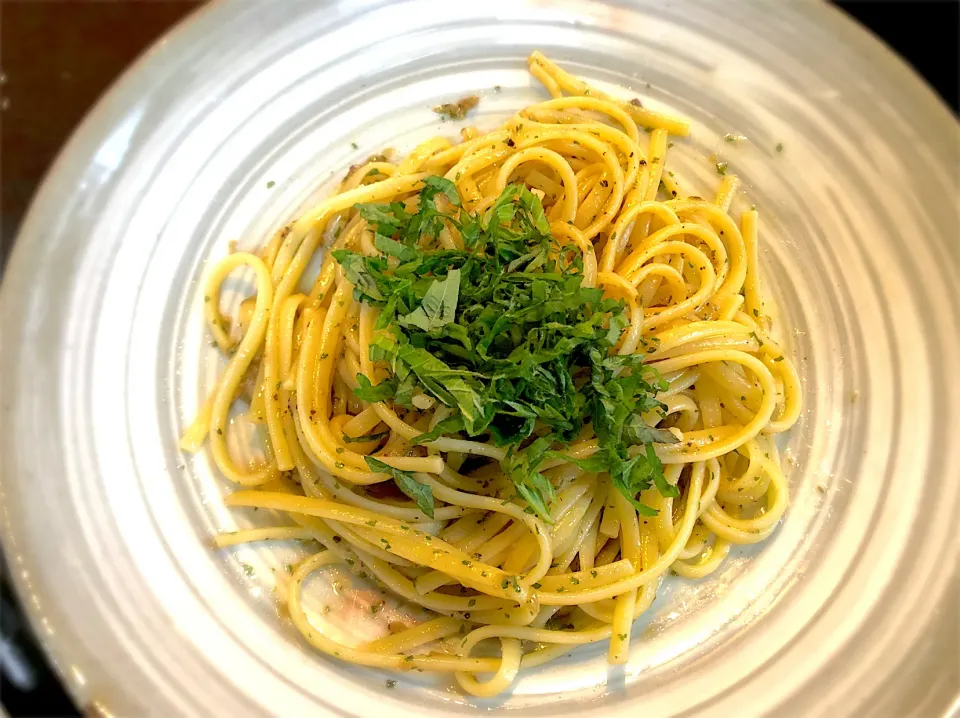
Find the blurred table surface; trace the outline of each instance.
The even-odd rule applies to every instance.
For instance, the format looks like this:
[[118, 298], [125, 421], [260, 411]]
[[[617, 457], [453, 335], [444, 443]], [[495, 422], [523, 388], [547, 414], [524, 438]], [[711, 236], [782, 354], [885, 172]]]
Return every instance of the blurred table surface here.
[[[0, 0], [0, 201], [0, 268], [8, 255], [21, 220], [43, 176], [67, 138], [93, 104], [127, 66], [157, 38], [201, 4], [201, 0]], [[958, 2], [875, 2], [863, 1], [837, 3], [901, 53], [957, 112]], [[15, 619], [14, 600], [5, 573], [1, 572], [4, 621], [0, 645], [0, 699], [11, 716], [76, 714], [45, 665], [23, 622]], [[923, 23], [907, 23], [905, 16], [923, 18]], [[20, 670], [11, 662], [19, 656]]]
[[9, 252], [17, 228], [41, 179], [68, 137], [94, 103], [132, 61], [156, 39], [200, 4], [199, 0], [126, 0], [109, 2], [101, 0], [0, 0], [0, 68], [3, 77], [0, 86], [0, 197], [2, 245]]

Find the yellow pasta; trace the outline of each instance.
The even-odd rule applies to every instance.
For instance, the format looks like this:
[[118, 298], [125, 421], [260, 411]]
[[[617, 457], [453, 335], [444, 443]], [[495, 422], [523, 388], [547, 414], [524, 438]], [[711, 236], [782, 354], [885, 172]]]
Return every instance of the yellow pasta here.
[[[769, 537], [789, 505], [788, 489], [774, 439], [796, 421], [802, 408], [798, 373], [770, 332], [759, 281], [757, 212], [730, 215], [738, 180], [728, 173], [712, 201], [679, 195], [680, 188], [667, 171], [669, 135], [687, 135], [688, 122], [612, 98], [570, 75], [539, 53], [532, 54], [528, 66], [551, 96], [488, 133], [467, 127], [458, 145], [445, 138], [428, 139], [397, 164], [379, 156], [349, 174], [338, 193], [278, 232], [259, 254], [231, 253], [211, 270], [204, 291], [207, 325], [230, 362], [180, 442], [184, 450], [197, 451], [208, 439], [217, 468], [241, 489], [226, 498], [227, 505], [275, 509], [290, 517], [291, 525], [249, 529], [217, 537], [220, 548], [247, 541], [314, 538], [323, 548], [293, 570], [287, 598], [292, 621], [312, 646], [335, 658], [378, 668], [449, 672], [465, 692], [483, 698], [508, 690], [523, 669], [550, 661], [575, 645], [608, 640], [610, 663], [628, 661], [632, 623], [652, 602], [667, 571], [695, 580], [719, 568], [734, 544], [755, 543]], [[581, 262], [582, 284], [623, 302], [626, 325], [611, 353], [641, 356], [665, 378], [657, 399], [663, 408], [642, 418], [674, 442], [653, 444], [672, 496], [647, 488], [637, 499], [656, 511], [641, 512], [607, 474], [582, 463], [601, 448], [589, 425], [561, 454], [550, 455], [540, 468], [551, 488], [550, 521], [529, 509], [500, 467], [510, 451], [481, 436], [440, 436], [421, 445], [414, 440], [451, 417], [453, 410], [427, 391], [412, 396], [412, 407], [357, 398], [358, 374], [376, 383], [389, 379], [390, 369], [369, 354], [378, 332], [378, 309], [359, 299], [341, 266], [327, 253], [317, 278], [304, 277], [325, 236], [337, 229], [334, 247], [377, 256], [380, 241], [355, 208], [357, 203], [398, 202], [414, 211], [426, 178], [434, 176], [453, 182], [467, 212], [483, 214], [509, 184], [520, 183], [537, 194], [554, 240]], [[300, 595], [307, 577], [334, 564], [360, 567], [386, 590], [432, 614], [421, 623], [358, 646], [344, 646], [321, 634], [306, 618]], [[249, 419], [264, 425], [264, 457], [246, 466], [231, 454], [226, 435], [236, 403], [246, 398]], [[233, 328], [219, 310], [223, 280], [241, 266], [256, 274], [256, 297], [245, 302]], [[393, 488], [396, 472], [409, 477], [436, 502], [432, 514]], [[436, 236], [437, 247], [462, 251], [465, 241], [456, 225], [445, 221]]]

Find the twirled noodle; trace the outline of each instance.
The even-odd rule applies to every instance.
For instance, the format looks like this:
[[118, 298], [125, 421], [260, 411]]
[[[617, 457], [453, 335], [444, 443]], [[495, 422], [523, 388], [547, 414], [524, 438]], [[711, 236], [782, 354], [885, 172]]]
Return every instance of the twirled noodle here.
[[[727, 174], [714, 201], [679, 197], [677, 184], [664, 171], [669, 134], [686, 135], [686, 122], [613, 99], [567, 74], [537, 52], [529, 67], [554, 98], [523, 110], [498, 130], [483, 135], [471, 127], [460, 145], [438, 137], [421, 144], [397, 165], [380, 156], [353, 170], [337, 193], [276, 234], [259, 255], [232, 253], [211, 269], [205, 292], [206, 321], [218, 347], [231, 355], [228, 366], [183, 438], [182, 447], [196, 451], [209, 434], [214, 462], [228, 479], [248, 488], [227, 497], [227, 505], [278, 509], [290, 515], [296, 525], [235, 532], [217, 538], [220, 546], [255, 540], [314, 537], [324, 548], [294, 569], [289, 594], [290, 616], [309, 642], [324, 653], [359, 664], [384, 668], [453, 672], [462, 690], [480, 697], [507, 691], [522, 667], [545, 663], [574, 645], [610, 639], [609, 661], [627, 660], [633, 620], [650, 606], [664, 573], [697, 579], [717, 569], [733, 545], [761, 541], [771, 533], [788, 506], [788, 490], [773, 437], [793, 425], [801, 411], [798, 373], [769, 332], [758, 276], [756, 211], [742, 212], [739, 226], [728, 214], [738, 180]], [[680, 488], [679, 499], [646, 490], [639, 498], [659, 513], [643, 516], [614, 488], [608, 475], [590, 473], [554, 457], [543, 465], [555, 489], [552, 527], [523, 509], [495, 461], [473, 472], [458, 472], [467, 455], [503, 460], [504, 449], [481, 441], [444, 437], [420, 447], [410, 441], [448, 416], [451, 410], [423, 394], [417, 412], [355, 399], [356, 374], [382, 378], [383, 370], [368, 356], [378, 310], [354, 300], [353, 288], [327, 252], [313, 286], [298, 290], [325, 237], [337, 231], [335, 246], [375, 254], [372, 234], [354, 204], [393, 201], [414, 205], [427, 175], [442, 175], [453, 181], [470, 212], [485, 211], [508, 183], [522, 182], [540, 195], [556, 241], [575, 247], [582, 257], [583, 282], [625, 302], [629, 324], [615, 349], [620, 354], [643, 353], [669, 386], [657, 397], [667, 409], [643, 419], [675, 433], [678, 443], [656, 445], [668, 482]], [[362, 645], [344, 646], [318, 633], [300, 606], [300, 590], [308, 574], [342, 562], [364, 569], [388, 590], [434, 614], [430, 620]], [[242, 397], [250, 400], [249, 420], [266, 424], [267, 458], [245, 468], [229, 455], [226, 439], [231, 410]], [[373, 489], [392, 477], [369, 469], [365, 459], [372, 452], [387, 465], [412, 473], [433, 492], [437, 505], [432, 519], [401, 497]], [[219, 310], [221, 285], [240, 266], [256, 274], [256, 299], [246, 301], [232, 331]], [[586, 433], [566, 453], [580, 460], [597, 451], [597, 441]], [[438, 239], [445, 248], [463, 247], [455, 227], [445, 226]], [[498, 655], [473, 656], [476, 645], [490, 641]], [[387, 443], [362, 437], [387, 433]]]

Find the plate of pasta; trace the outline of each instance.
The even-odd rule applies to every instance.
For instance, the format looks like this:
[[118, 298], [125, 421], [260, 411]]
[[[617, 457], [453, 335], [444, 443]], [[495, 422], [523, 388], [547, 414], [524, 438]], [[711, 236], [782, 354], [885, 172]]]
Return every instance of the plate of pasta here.
[[201, 10], [143, 58], [85, 121], [34, 204], [3, 285], [3, 387], [12, 428], [3, 439], [4, 547], [45, 644], [79, 702], [109, 713], [175, 715], [442, 715], [523, 710], [524, 715], [743, 714], [944, 714], [956, 697], [955, 614], [958, 547], [950, 529], [960, 501], [959, 449], [947, 439], [960, 402], [948, 363], [960, 348], [949, 158], [958, 148], [957, 122], [899, 60], [828, 7], [496, 2], [482, 8], [414, 0], [406, 3], [218, 5]]

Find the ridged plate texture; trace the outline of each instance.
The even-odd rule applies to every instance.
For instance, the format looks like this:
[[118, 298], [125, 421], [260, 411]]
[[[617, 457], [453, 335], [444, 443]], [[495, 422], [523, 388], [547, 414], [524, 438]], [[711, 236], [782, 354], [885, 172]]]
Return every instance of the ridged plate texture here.
[[[3, 546], [34, 624], [81, 706], [95, 703], [111, 714], [431, 716], [522, 710], [528, 716], [943, 715], [956, 700], [960, 481], [960, 271], [957, 203], [958, 123], [927, 87], [883, 46], [827, 5], [791, 2], [606, 2], [581, 0], [285, 2], [214, 3], [174, 30], [123, 77], [79, 128], [33, 203], [3, 281], [0, 365]], [[222, 506], [227, 487], [206, 456], [184, 457], [176, 441], [218, 369], [201, 324], [201, 281], [209, 260], [224, 256], [232, 239], [249, 249], [333, 187], [349, 165], [387, 146], [402, 152], [435, 133], [454, 136], [460, 125], [441, 123], [430, 107], [476, 91], [481, 97], [475, 123], [487, 129], [546, 94], [527, 74], [525, 57], [535, 47], [587, 80], [693, 119], [694, 132], [671, 149], [667, 165], [690, 193], [707, 195], [718, 182], [714, 153], [745, 180], [740, 206], [756, 204], [761, 214], [761, 265], [781, 333], [796, 357], [804, 388], [805, 414], [784, 442], [793, 505], [778, 532], [764, 545], [734, 554], [720, 572], [699, 583], [671, 577], [638, 632], [628, 666], [609, 670], [603, 645], [579, 648], [559, 663], [527, 673], [507, 699], [477, 703], [413, 673], [386, 691], [384, 673], [336, 663], [311, 652], [277, 611], [270, 568], [282, 560], [270, 546], [214, 552], [211, 535], [258, 519]], [[727, 144], [726, 132], [748, 138]]]

